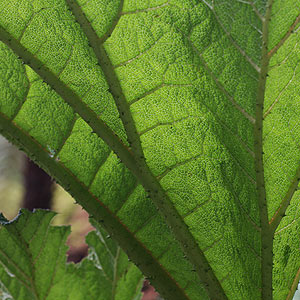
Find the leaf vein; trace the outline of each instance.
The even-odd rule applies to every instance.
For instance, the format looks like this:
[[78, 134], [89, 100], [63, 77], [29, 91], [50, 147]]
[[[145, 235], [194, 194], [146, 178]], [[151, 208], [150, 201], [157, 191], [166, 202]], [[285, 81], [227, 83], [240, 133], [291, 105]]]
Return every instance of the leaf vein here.
[[252, 123], [254, 124], [255, 122], [255, 118], [251, 116], [248, 112], [237, 103], [233, 97], [227, 91], [222, 84], [214, 74], [205, 61], [202, 55], [199, 51], [195, 46], [191, 40], [189, 36], [188, 38], [187, 38], [191, 46], [195, 53], [197, 53], [204, 67], [214, 81], [218, 87], [223, 93], [226, 97], [233, 105], [238, 111], [242, 113], [242, 115], [246, 118]]
[[281, 47], [294, 31], [295, 27], [299, 24], [300, 20], [300, 13], [296, 18], [294, 22], [290, 27], [286, 33], [282, 38], [268, 53], [269, 58], [271, 58]]
[[126, 12], [122, 12], [121, 15], [125, 15], [136, 14], [146, 12], [157, 10], [170, 5], [169, 1], [167, 1], [167, 2], [161, 5], [157, 6], [144, 9], [137, 10], [133, 11]]
[[[139, 240], [137, 240], [124, 224], [122, 224], [100, 200], [88, 191], [84, 185], [61, 163], [52, 159], [41, 145], [15, 124], [8, 120], [6, 116], [0, 113], [0, 117], [1, 133], [11, 140], [13, 136], [15, 144], [24, 146], [25, 151], [39, 159], [43, 168], [47, 169], [67, 191], [71, 186], [75, 197], [89, 213], [94, 215], [94, 218], [103, 224], [104, 228], [114, 237], [123, 249], [132, 249], [126, 254], [139, 266], [146, 276], [151, 276], [151, 274], [156, 274], [153, 278], [153, 283], [164, 293], [171, 296], [175, 300], [189, 299], [182, 289], [177, 285], [175, 280], [169, 273], [145, 247]], [[172, 286], [172, 292], [168, 288], [168, 292], [165, 290], [166, 286]]]
[[110, 156], [113, 152], [111, 150], [101, 162], [99, 165], [96, 169], [91, 178], [90, 182], [87, 187], [89, 189], [90, 189], [95, 180], [97, 175], [100, 170], [104, 165]]
[[296, 70], [300, 63], [300, 62], [298, 62], [295, 67], [293, 71], [293, 74], [291, 78], [288, 82], [283, 88], [278, 95], [274, 101], [266, 111], [263, 117], [265, 121], [266, 118], [271, 112], [274, 107], [279, 101], [281, 97], [285, 90], [287, 90], [289, 86], [293, 81], [296, 76]]
[[242, 55], [250, 64], [259, 74], [261, 72], [261, 68], [251, 59], [243, 49], [239, 46], [230, 33], [231, 32], [228, 32], [215, 11], [215, 10], [212, 6], [211, 10], [214, 15], [216, 19], [216, 20], [223, 30], [224, 32], [228, 37], [231, 42], [231, 43]]

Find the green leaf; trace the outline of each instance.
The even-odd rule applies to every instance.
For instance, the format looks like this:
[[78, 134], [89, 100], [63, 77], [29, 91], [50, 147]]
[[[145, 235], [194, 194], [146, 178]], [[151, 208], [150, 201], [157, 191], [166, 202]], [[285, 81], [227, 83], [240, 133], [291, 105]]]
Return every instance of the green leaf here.
[[[92, 221], [93, 227], [95, 225], [96, 231], [90, 233], [87, 237], [87, 242], [90, 248], [88, 259], [83, 260], [80, 267], [82, 278], [85, 278], [91, 268], [89, 260], [99, 269], [101, 269], [101, 272], [98, 271], [90, 280], [86, 280], [85, 286], [92, 288], [93, 285], [97, 292], [93, 295], [101, 294], [103, 299], [112, 299], [119, 300], [126, 299], [139, 300], [141, 297], [141, 285], [143, 281], [143, 278], [138, 268], [133, 263], [129, 262], [128, 258], [118, 245], [111, 238], [96, 222]], [[106, 285], [102, 284], [105, 280]]]
[[97, 228], [86, 237], [90, 247], [89, 256], [78, 265], [71, 263], [66, 264], [66, 239], [71, 230], [67, 227], [50, 226], [50, 222], [55, 213], [44, 210], [37, 210], [33, 213], [23, 209], [15, 221], [0, 226], [0, 271], [1, 299], [13, 299], [17, 300], [30, 299], [74, 299], [78, 300], [85, 299], [113, 300], [122, 299], [130, 299], [134, 300], [141, 296], [141, 290], [142, 276], [139, 270], [130, 262], [125, 254], [112, 240], [107, 238], [103, 229]]
[[250, 300], [291, 299], [299, 281], [300, 257], [298, 236], [299, 214], [299, 195], [296, 191], [300, 177], [298, 81], [299, 73], [299, 0], [261, 0], [251, 1], [221, 0], [112, 0], [45, 0], [41, 1], [13, 0], [8, 3], [0, 2], [0, 60], [1, 108], [0, 125], [2, 134], [23, 149], [59, 182], [111, 235], [166, 299], [245, 299]]

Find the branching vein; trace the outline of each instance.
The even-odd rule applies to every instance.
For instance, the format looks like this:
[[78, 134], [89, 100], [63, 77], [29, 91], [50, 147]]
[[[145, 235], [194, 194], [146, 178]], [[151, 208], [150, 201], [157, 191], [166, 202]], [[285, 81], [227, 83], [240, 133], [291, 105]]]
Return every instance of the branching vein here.
[[285, 42], [290, 36], [294, 31], [294, 30], [299, 23], [300, 21], [300, 14], [299, 14], [292, 25], [291, 26], [287, 32], [281, 40], [268, 52], [268, 56], [271, 58], [279, 49]]

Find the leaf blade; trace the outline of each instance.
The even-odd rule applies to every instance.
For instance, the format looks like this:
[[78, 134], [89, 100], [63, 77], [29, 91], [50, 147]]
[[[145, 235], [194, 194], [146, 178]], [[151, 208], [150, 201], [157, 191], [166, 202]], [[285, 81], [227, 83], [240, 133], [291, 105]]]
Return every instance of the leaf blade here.
[[[217, 244], [218, 239], [223, 232], [224, 231], [216, 219], [216, 218], [212, 218], [210, 223], [212, 228], [217, 228], [218, 232], [216, 235], [214, 234], [215, 230], [213, 229], [209, 231], [209, 235], [201, 231], [203, 229], [195, 227], [195, 223], [203, 218], [201, 216], [206, 214], [212, 217], [214, 209], [218, 210], [218, 216], [223, 224], [226, 217], [230, 217], [230, 211], [226, 209], [226, 213], [222, 217], [220, 213], [223, 209], [221, 204], [218, 204], [216, 208], [213, 207], [212, 203], [205, 207], [205, 210], [197, 211], [193, 214], [192, 214], [197, 207], [195, 200], [198, 197], [196, 196], [192, 198], [190, 204], [187, 200], [186, 203], [190, 205], [184, 209], [186, 214], [192, 213], [187, 217], [187, 222], [189, 226], [193, 229], [193, 234], [197, 236], [198, 243], [204, 244], [201, 240], [205, 238], [205, 244], [204, 249], [207, 249], [207, 255], [212, 262], [214, 257], [216, 253], [218, 261], [214, 265], [215, 270], [218, 272], [219, 280], [224, 279], [226, 283], [223, 283], [226, 288], [228, 293], [232, 293], [239, 292], [236, 284], [236, 289], [232, 289], [231, 284], [235, 284], [233, 279], [229, 276], [228, 278], [226, 277], [229, 272], [224, 266], [224, 260], [221, 254], [220, 255], [222, 246], [227, 245], [228, 252], [232, 254], [232, 249], [228, 242], [231, 238], [226, 235], [225, 242], [224, 244], [222, 240], [221, 246]], [[186, 280], [183, 275], [178, 272], [178, 269], [185, 269], [186, 274], [189, 274], [188, 278], [192, 278], [192, 283], [189, 283], [188, 288], [190, 290], [194, 289], [192, 294], [197, 295], [196, 288], [198, 283], [191, 274], [192, 270], [189, 265], [184, 264], [176, 266], [173, 261], [171, 262], [168, 257], [168, 255], [172, 255], [174, 259], [181, 262], [180, 258], [180, 254], [175, 253], [178, 249], [173, 245], [170, 250], [165, 253], [162, 248], [162, 247], [151, 245], [151, 239], [148, 239], [149, 233], [152, 230], [157, 230], [163, 226], [165, 234], [168, 232], [164, 221], [158, 218], [157, 218], [151, 222], [147, 223], [141, 228], [141, 232], [137, 232], [139, 235], [139, 239], [143, 239], [143, 241], [147, 241], [147, 245], [151, 246], [152, 251], [156, 252], [161, 251], [163, 255], [161, 259], [168, 267], [172, 269], [172, 273], [176, 274], [177, 278], [182, 282], [184, 287], [186, 284]], [[175, 169], [176, 177], [180, 178], [179, 174], [182, 169], [185, 169], [191, 165], [193, 170], [192, 175], [203, 184], [206, 181], [201, 178], [198, 178], [196, 174], [198, 173], [197, 164], [201, 165], [202, 160], [197, 157], [194, 161], [194, 158], [192, 154], [192, 160], [189, 165], [189, 160], [186, 161], [186, 166], [179, 166], [178, 170]], [[199, 132], [204, 131], [205, 133], [206, 129], [201, 127], [204, 125], [199, 126], [199, 123], [192, 121], [184, 122], [184, 119], [180, 126], [184, 129], [178, 128], [184, 133], [189, 133], [186, 129], [194, 125], [196, 128], [200, 128]], [[214, 145], [212, 148], [210, 144], [215, 145], [217, 144], [215, 137], [214, 139], [215, 134], [213, 131], [209, 131], [209, 136], [208, 140], [212, 139], [213, 142], [205, 145], [206, 149], [205, 150], [209, 157], [214, 151]], [[174, 170], [171, 169], [171, 171], [163, 177], [164, 185], [165, 190], [170, 185], [172, 176], [174, 175]], [[220, 196], [224, 190], [221, 183], [223, 175], [222, 174], [223, 171], [219, 169], [218, 173], [220, 177], [217, 179], [218, 185], [218, 189], [221, 188], [218, 192]], [[68, 163], [68, 167], [72, 167], [75, 171], [76, 170], [78, 163], [77, 164], [69, 157], [65, 157], [64, 163]], [[158, 157], [150, 157], [149, 162], [150, 166], [153, 171], [153, 165], [157, 163]], [[180, 159], [186, 155], [190, 156], [190, 153], [182, 151], [182, 156], [178, 147], [175, 155], [180, 154]], [[233, 196], [227, 193], [227, 186], [224, 191], [226, 195], [226, 200], [235, 201]], [[180, 34], [176, 32], [174, 41], [182, 40], [186, 41]], [[143, 142], [145, 147], [151, 140], [148, 135], [144, 137]], [[240, 114], [233, 109], [234, 114], [228, 113], [226, 115], [233, 115], [242, 122], [244, 122], [242, 118], [235, 116]], [[175, 136], [175, 140], [180, 141], [180, 146], [182, 146], [185, 142], [179, 135]], [[177, 7], [172, 7], [171, 12], [175, 11], [175, 15], [178, 14], [180, 15], [181, 10]], [[201, 195], [200, 190], [196, 189], [192, 184], [191, 186], [192, 190], [194, 191], [195, 195]], [[213, 165], [211, 161], [205, 161], [204, 159], [203, 165], [210, 164], [210, 168], [203, 168], [210, 170], [211, 166]], [[239, 163], [243, 161], [241, 165], [251, 160], [237, 158]], [[224, 122], [232, 129], [236, 132], [235, 126], [230, 123]], [[251, 171], [252, 167], [250, 162], [246, 167], [246, 172]], [[187, 12], [190, 13], [192, 7], [192, 3], [188, 3], [187, 8], [188, 6]], [[198, 152], [199, 148], [197, 144], [193, 144], [194, 152]], [[229, 147], [227, 145], [227, 150], [231, 151], [234, 144], [235, 143], [231, 142]], [[210, 115], [209, 117], [213, 124], [217, 123], [214, 117]], [[220, 134], [222, 130], [218, 125], [214, 129]], [[238, 149], [234, 146], [232, 151], [236, 154], [240, 151], [240, 149]], [[176, 73], [174, 70], [168, 73], [169, 79], [171, 81], [171, 75]], [[227, 119], [222, 113], [218, 115], [223, 121]], [[229, 269], [231, 265], [230, 259], [227, 259], [226, 264]], [[228, 130], [226, 137], [232, 141], [231, 135]], [[192, 134], [187, 136], [189, 143], [192, 139]], [[202, 116], [197, 107], [197, 112], [196, 116]], [[190, 67], [192, 61], [190, 61], [190, 56], [188, 59], [188, 66]], [[196, 132], [196, 137], [202, 140], [202, 137], [198, 135], [198, 132]], [[202, 4], [198, 5], [200, 9], [200, 13], [198, 9], [197, 13], [200, 14], [201, 10]], [[83, 174], [80, 172], [75, 175], [78, 176], [83, 177]], [[151, 152], [155, 153], [155, 151], [160, 150], [159, 148], [157, 149], [152, 149]], [[56, 63], [54, 59], [54, 62], [49, 63], [50, 67], [51, 66]], [[211, 17], [208, 21], [212, 22], [215, 20]], [[187, 190], [182, 193], [186, 197]], [[178, 201], [178, 206], [181, 205], [182, 201]], [[240, 147], [239, 143], [235, 144], [242, 149], [244, 147]], [[218, 150], [220, 154], [224, 148]], [[240, 264], [240, 268], [242, 269], [245, 267]], [[163, 8], [164, 12], [167, 6], [164, 6]], [[210, 66], [214, 67], [210, 60]], [[219, 166], [222, 165], [217, 163], [217, 167], [221, 167]], [[204, 120], [206, 121], [202, 124], [206, 124], [208, 120]], [[233, 204], [234, 210], [236, 205], [237, 204]], [[184, 20], [185, 22], [189, 19], [185, 18]], [[163, 145], [163, 148], [167, 148], [165, 150], [169, 149]], [[96, 187], [96, 182], [92, 184]], [[176, 195], [172, 195], [174, 200]], [[166, 19], [163, 23], [167, 24]], [[216, 71], [213, 67], [213, 72], [217, 72]], [[148, 151], [147, 155], [152, 154]], [[181, 162], [185, 163], [184, 158]], [[174, 169], [178, 167], [175, 164]], [[216, 200], [217, 196], [212, 199]], [[167, 10], [168, 14], [171, 11]], [[205, 11], [206, 16], [208, 11]], [[167, 30], [171, 29], [168, 26]], [[231, 109], [230, 105], [226, 104]], [[227, 139], [223, 139], [222, 143], [223, 142]], [[78, 146], [73, 148], [78, 149]], [[249, 152], [246, 149], [245, 153]], [[100, 170], [101, 175], [103, 170]], [[208, 57], [206, 53], [206, 60]], [[211, 184], [214, 186], [215, 182]], [[127, 223], [128, 222], [128, 218], [126, 218]], [[176, 90], [177, 84], [176, 86], [174, 90]], [[195, 101], [195, 97], [192, 99]], [[244, 127], [248, 128], [248, 125]], [[240, 208], [236, 210], [238, 212]], [[205, 220], [209, 220], [206, 217]], [[199, 293], [203, 293], [200, 290]], [[210, 85], [212, 83], [209, 81]], [[220, 95], [223, 93], [221, 91]], [[247, 144], [248, 141], [246, 137]], [[228, 160], [226, 158], [224, 161]], [[199, 61], [196, 62], [199, 64]], [[200, 74], [203, 75], [203, 72]], [[226, 103], [226, 100], [223, 102]], [[238, 157], [237, 155], [234, 157]], [[238, 200], [236, 203], [238, 204]], [[188, 269], [190, 268], [190, 272]], [[69, 163], [68, 158], [70, 161]]]
[[[2, 225], [0, 231], [1, 238], [5, 236], [10, 238], [5, 240], [1, 239], [1, 249], [9, 247], [4, 247], [4, 243], [11, 244], [13, 240], [21, 239], [22, 243], [18, 245], [12, 243], [13, 247], [8, 254], [11, 260], [15, 260], [17, 254], [17, 264], [19, 268], [23, 268], [24, 260], [28, 261], [31, 271], [29, 279], [30, 285], [26, 287], [30, 294], [25, 295], [22, 291], [24, 286], [24, 282], [20, 281], [17, 275], [14, 271], [8, 273], [9, 264], [8, 266], [1, 256], [1, 275], [7, 273], [10, 277], [10, 282], [5, 280], [5, 276], [1, 276], [2, 284], [6, 285], [6, 289], [10, 294], [13, 299], [28, 299], [26, 297], [49, 300], [60, 298], [65, 299], [70, 298], [72, 294], [75, 300], [86, 299], [87, 295], [93, 299], [118, 299], [120, 296], [119, 292], [113, 293], [112, 282], [105, 282], [103, 274], [103, 269], [99, 263], [103, 264], [107, 260], [109, 253], [102, 246], [106, 239], [101, 236], [101, 238], [95, 233], [91, 233], [89, 239], [96, 250], [95, 255], [101, 255], [101, 259], [96, 261], [90, 258], [84, 259], [78, 267], [73, 264], [66, 264], [66, 252], [67, 248], [65, 244], [67, 237], [70, 232], [69, 228], [65, 227], [52, 227], [50, 223], [55, 213], [44, 210], [36, 210], [33, 214], [26, 210], [22, 210], [17, 218], [12, 222]], [[132, 283], [137, 284], [141, 289], [141, 282], [142, 276], [138, 269], [129, 262], [125, 254], [118, 247], [118, 254], [124, 256], [123, 262], [123, 268], [128, 268], [132, 270]], [[140, 291], [127, 286], [122, 288], [126, 295], [127, 293], [128, 299], [132, 299], [138, 295], [142, 295]], [[126, 280], [126, 273], [121, 273], [114, 285], [119, 286], [119, 281]], [[112, 273], [116, 271], [113, 265], [108, 267]], [[118, 261], [117, 266], [122, 265]], [[20, 251], [15, 250], [20, 247]], [[117, 246], [112, 243], [115, 248]]]

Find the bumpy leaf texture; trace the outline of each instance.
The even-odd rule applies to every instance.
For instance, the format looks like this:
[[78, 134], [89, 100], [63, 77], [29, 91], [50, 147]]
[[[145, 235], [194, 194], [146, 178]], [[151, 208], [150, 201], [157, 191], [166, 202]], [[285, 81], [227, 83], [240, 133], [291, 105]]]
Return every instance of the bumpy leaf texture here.
[[300, 176], [299, 125], [299, 36], [298, 29], [300, 0], [294, 0], [80, 0], [0, 0], [0, 64], [1, 103], [0, 125], [3, 135], [23, 149], [71, 193], [116, 240], [166, 299], [248, 299], [291, 299], [297, 285], [300, 273], [299, 230], [299, 194], [296, 190]]
[[66, 265], [66, 239], [70, 231], [68, 227], [51, 227], [50, 222], [55, 213], [44, 210], [38, 210], [33, 213], [22, 209], [17, 219], [12, 222], [1, 221], [0, 236], [0, 259], [1, 263], [0, 270], [0, 278], [1, 290], [0, 299], [29, 300], [71, 299], [80, 300], [88, 299], [103, 300], [119, 300], [123, 299], [136, 300], [141, 299], [141, 284], [143, 279], [139, 270], [128, 259], [126, 255], [115, 242], [108, 238], [104, 231], [96, 225], [96, 231], [89, 233], [87, 240], [90, 247], [89, 256], [78, 265], [71, 263]]

